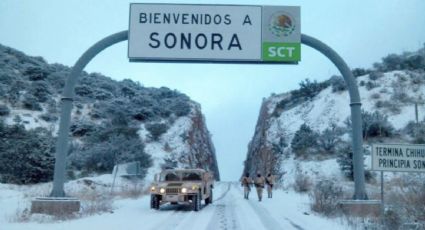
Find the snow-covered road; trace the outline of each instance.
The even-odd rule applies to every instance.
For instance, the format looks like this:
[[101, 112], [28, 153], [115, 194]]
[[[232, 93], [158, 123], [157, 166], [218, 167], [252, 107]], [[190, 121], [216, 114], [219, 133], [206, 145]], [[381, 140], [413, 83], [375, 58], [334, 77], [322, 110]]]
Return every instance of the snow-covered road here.
[[273, 199], [268, 199], [266, 195], [262, 202], [258, 202], [254, 189], [250, 195], [250, 200], [243, 199], [243, 191], [239, 183], [231, 182], [216, 183], [214, 191], [215, 198], [212, 205], [204, 206], [202, 210], [198, 212], [191, 211], [189, 207], [177, 205], [163, 205], [160, 210], [150, 210], [149, 205], [149, 197], [145, 196], [139, 199], [131, 199], [117, 200], [114, 205], [116, 210], [112, 213], [97, 215], [74, 220], [50, 223], [37, 223], [33, 222], [23, 223], [0, 223], [0, 230], [48, 230], [52, 229], [61, 230], [89, 229], [116, 230], [114, 229], [137, 230], [151, 229], [156, 230], [230, 230], [243, 230], [248, 229], [283, 230], [338, 229], [346, 229], [345, 227], [332, 220], [317, 216], [309, 211], [307, 196], [281, 190], [275, 191]]

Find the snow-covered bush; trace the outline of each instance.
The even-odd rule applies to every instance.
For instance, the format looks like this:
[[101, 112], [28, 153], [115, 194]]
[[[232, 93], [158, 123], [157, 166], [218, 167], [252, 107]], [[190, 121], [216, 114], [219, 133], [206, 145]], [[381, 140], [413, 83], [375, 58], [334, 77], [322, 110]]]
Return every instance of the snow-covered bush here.
[[374, 72], [369, 73], [369, 79], [373, 81], [375, 81], [384, 76], [385, 75], [381, 72], [377, 71], [372, 71]]
[[347, 89], [347, 85], [345, 81], [342, 76], [332, 76], [329, 81], [332, 87], [332, 92], [338, 92], [345, 91]]
[[149, 123], [151, 124], [146, 124], [146, 129], [149, 131], [151, 136], [153, 140], [158, 140], [161, 135], [165, 133], [168, 129], [168, 126], [166, 124], [162, 123]]
[[53, 174], [53, 170], [54, 160], [53, 155], [54, 149], [53, 138], [49, 132], [42, 128], [27, 131], [22, 125], [17, 125], [9, 126], [0, 121], [0, 139], [5, 141], [0, 141], [0, 183], [8, 183], [25, 184], [51, 181]]
[[362, 68], [356, 68], [352, 70], [352, 73], [354, 77], [357, 77], [365, 75], [369, 73], [370, 71], [371, 70], [367, 70]]
[[292, 150], [298, 158], [299, 157], [308, 157], [308, 155], [313, 153], [315, 152], [314, 147], [316, 147], [317, 143], [317, 133], [311, 129], [308, 125], [304, 123], [300, 126], [299, 130], [296, 131], [292, 140], [291, 145]]
[[35, 81], [37, 82], [32, 82], [30, 86], [29, 93], [33, 95], [38, 101], [39, 102], [45, 102], [49, 100], [51, 96], [51, 91], [49, 85], [44, 81]]
[[324, 131], [319, 134], [317, 143], [320, 153], [326, 154], [327, 155], [331, 155], [335, 153], [338, 145], [341, 141], [341, 136], [343, 132], [342, 128], [335, 126], [337, 125], [331, 124], [331, 128], [326, 128]]
[[6, 116], [10, 114], [10, 109], [5, 105], [0, 105], [0, 116]]
[[330, 84], [326, 82], [322, 83], [318, 83], [317, 81], [311, 81], [307, 78], [299, 83], [300, 88], [297, 90], [295, 90], [291, 91], [291, 95], [295, 97], [303, 97], [310, 98], [310, 99], [317, 95], [323, 89], [325, 88]]
[[46, 69], [41, 68], [43, 67], [35, 66], [30, 66], [24, 71], [24, 75], [28, 76], [28, 79], [31, 81], [35, 81], [44, 80], [47, 76], [49, 74]]
[[[352, 181], [354, 180], [354, 174], [353, 157], [353, 153], [351, 145], [351, 143], [343, 143], [339, 149], [337, 150], [339, 154], [338, 155], [337, 162], [339, 165], [340, 169], [346, 178]], [[374, 178], [374, 174], [369, 171], [370, 170], [365, 170], [365, 178], [367, 182], [373, 182]]]
[[42, 111], [42, 107], [41, 106], [37, 99], [32, 95], [28, 93], [27, 94], [26, 93], [22, 102], [25, 109], [37, 111]]
[[369, 137], [390, 137], [392, 136], [394, 132], [394, 128], [390, 122], [388, 120], [388, 116], [383, 114], [378, 111], [371, 113], [364, 110], [362, 110], [362, 117], [363, 125], [362, 123], [363, 133], [363, 138], [366, 139]]
[[399, 230], [401, 226], [402, 222], [400, 214], [397, 209], [387, 209], [389, 210], [385, 210], [384, 217], [384, 225], [385, 229], [390, 230]]
[[306, 172], [304, 172], [301, 170], [299, 165], [297, 163], [296, 167], [295, 178], [295, 182], [293, 186], [294, 190], [297, 192], [301, 193], [305, 193], [310, 191], [313, 184], [311, 179]]
[[374, 82], [371, 81], [367, 81], [365, 84], [366, 89], [369, 90], [373, 89], [374, 88], [378, 87], [378, 84]]
[[312, 201], [311, 205], [311, 209], [316, 212], [321, 213], [327, 216], [331, 216], [336, 214], [338, 210], [337, 205], [338, 205], [338, 201], [342, 198], [343, 194], [342, 187], [338, 185], [334, 181], [328, 180], [322, 180], [317, 183], [310, 194], [310, 197]]

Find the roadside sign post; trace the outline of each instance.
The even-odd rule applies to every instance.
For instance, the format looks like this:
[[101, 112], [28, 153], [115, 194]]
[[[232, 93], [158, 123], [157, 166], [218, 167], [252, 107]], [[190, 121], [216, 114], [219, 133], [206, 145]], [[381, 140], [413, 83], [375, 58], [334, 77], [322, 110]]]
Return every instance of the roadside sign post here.
[[381, 221], [384, 226], [385, 220], [384, 216], [385, 214], [384, 189], [384, 171], [395, 172], [416, 172], [421, 173], [425, 172], [425, 145], [401, 144], [373, 144], [372, 147], [371, 162], [372, 160], [371, 170], [376, 171], [381, 171]]

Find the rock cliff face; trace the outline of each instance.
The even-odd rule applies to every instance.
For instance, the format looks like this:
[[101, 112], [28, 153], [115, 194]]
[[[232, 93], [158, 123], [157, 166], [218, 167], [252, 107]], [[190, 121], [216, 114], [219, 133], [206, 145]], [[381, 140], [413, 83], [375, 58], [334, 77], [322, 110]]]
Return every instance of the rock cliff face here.
[[254, 135], [248, 146], [247, 157], [244, 163], [244, 172], [250, 173], [250, 175], [254, 175], [258, 173], [258, 172], [264, 175], [271, 173], [279, 177], [280, 173], [280, 163], [282, 156], [284, 146], [285, 148], [285, 143], [280, 142], [274, 143], [270, 143], [268, 136], [268, 131], [270, 128], [270, 118], [271, 114], [269, 112], [270, 100], [263, 100], [260, 110], [258, 120], [256, 126]]
[[[181, 167], [196, 167], [213, 171], [216, 179], [220, 179], [214, 147], [201, 110], [201, 106], [182, 93], [164, 87], [158, 88], [149, 88], [131, 80], [116, 81], [99, 73], [87, 73], [83, 72], [76, 87], [71, 118], [69, 168], [75, 177], [98, 173], [111, 173], [114, 165], [131, 161], [139, 161], [148, 181], [154, 178], [152, 174], [167, 166]], [[10, 130], [20, 130], [20, 135], [25, 136], [28, 140], [44, 138], [50, 144], [43, 149], [43, 157], [52, 160], [54, 153], [54, 138], [57, 134], [60, 112], [60, 100], [65, 81], [70, 72], [70, 68], [59, 64], [47, 64], [42, 57], [30, 57], [19, 51], [0, 45], [0, 134], [4, 134], [1, 138], [13, 138], [13, 134]], [[20, 151], [11, 151], [21, 146], [27, 146], [16, 139], [16, 141], [0, 143], [0, 149], [6, 148], [11, 150], [0, 152], [0, 161], [15, 156]], [[38, 167], [38, 163], [28, 159], [28, 167]], [[44, 172], [43, 180], [51, 180], [51, 173]], [[50, 171], [54, 166], [50, 163], [44, 167]], [[12, 168], [6, 172], [0, 171], [0, 180], [3, 174], [14, 170]], [[27, 151], [31, 152], [29, 144]]]
[[192, 124], [190, 131], [188, 133], [188, 142], [190, 155], [188, 158], [188, 163], [191, 167], [195, 167], [202, 168], [208, 165], [208, 169], [214, 172], [214, 176], [216, 180], [220, 180], [220, 178], [214, 146], [212, 142], [210, 134], [206, 126], [205, 119], [203, 115], [199, 109], [195, 114], [195, 116], [191, 118]]

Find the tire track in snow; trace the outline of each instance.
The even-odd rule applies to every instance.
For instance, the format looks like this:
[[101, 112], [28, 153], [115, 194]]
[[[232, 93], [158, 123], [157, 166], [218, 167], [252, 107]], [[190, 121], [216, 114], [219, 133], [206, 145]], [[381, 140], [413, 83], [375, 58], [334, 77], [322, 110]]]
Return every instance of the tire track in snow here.
[[294, 227], [299, 230], [306, 230], [300, 226], [296, 224], [288, 218], [286, 217], [284, 218]]
[[224, 198], [230, 190], [231, 188], [231, 183], [228, 183], [228, 186], [225, 192], [223, 192], [219, 198], [212, 200], [215, 202], [220, 200]]
[[234, 198], [230, 193], [229, 197], [228, 194], [231, 188], [231, 183], [227, 183], [228, 185], [226, 191], [219, 198], [215, 200], [218, 203], [214, 204], [215, 209], [214, 213], [207, 226], [206, 230], [235, 230], [240, 229], [239, 227], [240, 225], [236, 217], [235, 207], [234, 202]]

